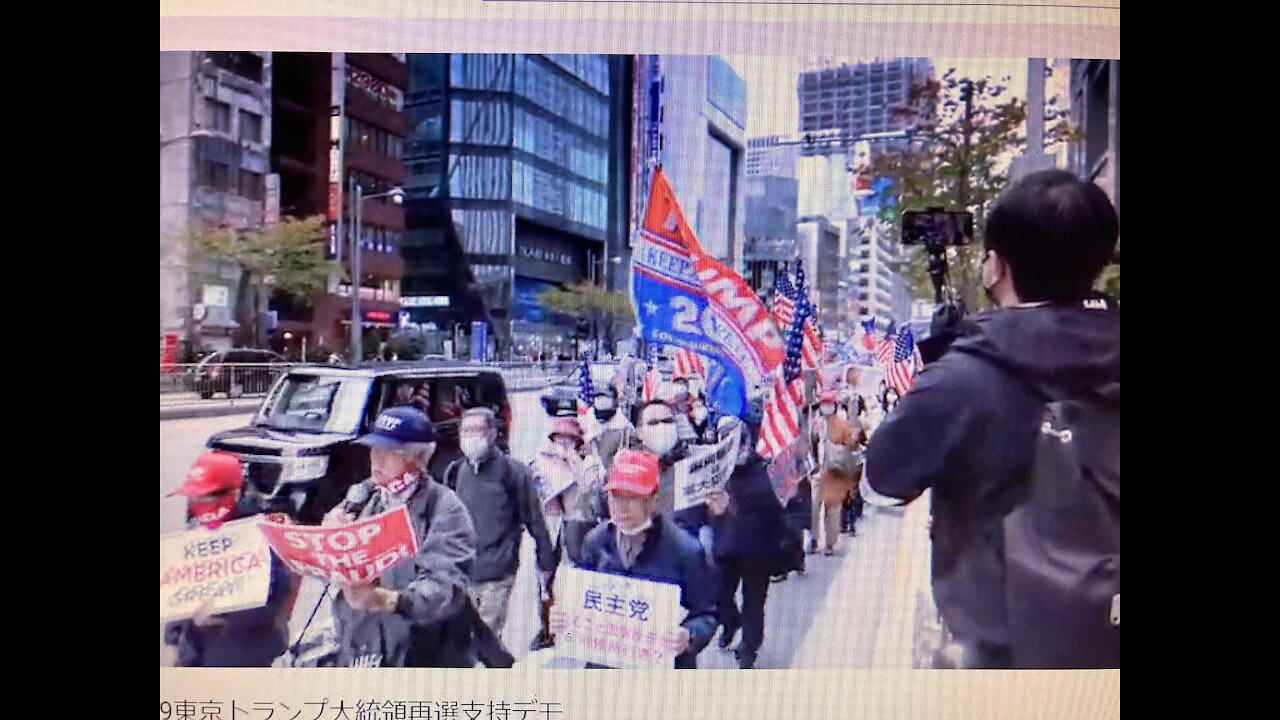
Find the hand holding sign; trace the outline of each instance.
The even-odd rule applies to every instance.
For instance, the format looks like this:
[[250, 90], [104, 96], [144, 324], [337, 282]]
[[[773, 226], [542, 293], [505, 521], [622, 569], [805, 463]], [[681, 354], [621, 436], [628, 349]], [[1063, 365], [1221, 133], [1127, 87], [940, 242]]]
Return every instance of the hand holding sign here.
[[[417, 554], [419, 547], [406, 506], [401, 507], [351, 523], [318, 527], [261, 523], [259, 527], [277, 556], [296, 574], [315, 577], [345, 588], [360, 585], [369, 585], [386, 571], [413, 558]], [[385, 607], [390, 600], [379, 592], [380, 607]]]
[[714, 516], [721, 516], [727, 511], [729, 504], [729, 495], [723, 491], [714, 491], [708, 498], [706, 502], [709, 512]]
[[689, 649], [691, 637], [688, 629], [683, 626], [679, 626], [674, 630], [667, 633], [663, 637], [664, 646], [674, 655], [680, 655]]

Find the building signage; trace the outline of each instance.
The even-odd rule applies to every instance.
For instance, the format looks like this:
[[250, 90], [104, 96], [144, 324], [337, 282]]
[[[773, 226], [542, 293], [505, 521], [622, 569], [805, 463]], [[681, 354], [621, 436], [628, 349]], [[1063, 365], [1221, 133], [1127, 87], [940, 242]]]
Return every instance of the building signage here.
[[450, 296], [410, 296], [412, 297], [402, 297], [401, 302], [402, 307], [407, 308], [445, 308], [450, 307]]

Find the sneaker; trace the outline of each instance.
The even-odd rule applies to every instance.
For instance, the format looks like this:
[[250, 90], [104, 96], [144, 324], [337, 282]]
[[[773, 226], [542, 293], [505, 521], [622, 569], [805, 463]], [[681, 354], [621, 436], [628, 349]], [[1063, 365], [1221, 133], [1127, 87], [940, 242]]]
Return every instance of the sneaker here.
[[770, 579], [771, 583], [780, 583], [786, 580], [788, 576], [788, 573], [781, 573], [783, 574], [773, 575]]
[[817, 543], [815, 539], [811, 539], [808, 544], [807, 549], [807, 554], [816, 554], [818, 551], [818, 547]]
[[753, 669], [756, 658], [755, 652], [746, 653], [740, 644], [732, 650], [737, 661], [740, 669]]
[[823, 552], [824, 556], [830, 557], [835, 554], [834, 548], [830, 547], [826, 547]]
[[554, 647], [555, 643], [554, 638], [548, 634], [539, 633], [532, 641], [529, 647], [530, 652], [535, 652]]

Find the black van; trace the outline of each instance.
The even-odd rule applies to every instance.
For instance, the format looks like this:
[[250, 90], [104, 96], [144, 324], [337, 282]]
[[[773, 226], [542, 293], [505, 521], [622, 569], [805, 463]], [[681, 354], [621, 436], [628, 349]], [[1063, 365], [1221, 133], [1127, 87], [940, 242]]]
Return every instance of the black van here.
[[206, 442], [209, 448], [238, 454], [246, 465], [246, 493], [266, 511], [284, 511], [303, 524], [318, 524], [325, 513], [343, 499], [350, 486], [370, 476], [369, 449], [352, 441], [368, 432], [381, 409], [410, 403], [426, 409], [441, 437], [429, 471], [439, 479], [448, 463], [462, 455], [458, 445], [458, 430], [462, 412], [475, 406], [493, 409], [499, 421], [498, 444], [507, 451], [513, 413], [502, 375], [495, 369], [482, 366], [432, 364], [406, 368], [303, 366], [294, 368], [273, 387], [248, 426], [215, 434]]

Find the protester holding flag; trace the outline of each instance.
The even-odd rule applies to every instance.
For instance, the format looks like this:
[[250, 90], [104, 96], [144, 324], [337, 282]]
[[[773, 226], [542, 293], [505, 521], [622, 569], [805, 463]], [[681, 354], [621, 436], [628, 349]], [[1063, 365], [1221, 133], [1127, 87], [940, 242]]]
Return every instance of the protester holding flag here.
[[635, 435], [635, 429], [625, 412], [620, 411], [618, 390], [610, 384], [596, 389], [593, 401], [593, 412], [599, 432], [596, 436], [587, 438], [587, 442], [591, 444], [594, 452], [606, 468], [610, 466], [619, 449], [627, 446]]
[[[688, 612], [680, 626], [667, 631], [665, 639], [676, 656], [674, 666], [678, 669], [697, 669], [696, 657], [711, 640], [717, 626], [716, 608], [718, 583], [696, 540], [674, 525], [667, 514], [662, 511], [659, 496], [659, 460], [651, 452], [623, 450], [610, 468], [606, 484], [611, 520], [593, 530], [584, 543], [582, 568], [677, 584], [680, 589], [680, 603]], [[558, 635], [565, 629], [565, 614], [553, 610], [551, 616], [552, 631]]]
[[[169, 666], [198, 667], [269, 667], [275, 659], [284, 653], [288, 646], [287, 625], [299, 584], [272, 554], [270, 588], [266, 604], [260, 607], [211, 616], [207, 611], [212, 599], [193, 618], [168, 623], [165, 628], [165, 648], [162, 664]], [[188, 527], [215, 530], [223, 524], [256, 514], [257, 509], [243, 499], [244, 476], [242, 462], [234, 453], [211, 451], [202, 455], [189, 470], [185, 482], [170, 495], [184, 495], [187, 499]]]
[[370, 448], [371, 477], [354, 488], [325, 518], [325, 524], [342, 524], [407, 505], [420, 546], [414, 560], [392, 567], [371, 584], [348, 587], [340, 591], [332, 609], [338, 636], [337, 665], [345, 667], [473, 667], [476, 661], [475, 628], [467, 597], [469, 569], [476, 555], [476, 533], [465, 506], [453, 491], [432, 479], [425, 471], [437, 446], [437, 434], [428, 416], [417, 408], [405, 406], [389, 408], [379, 415], [371, 432], [355, 441]]

